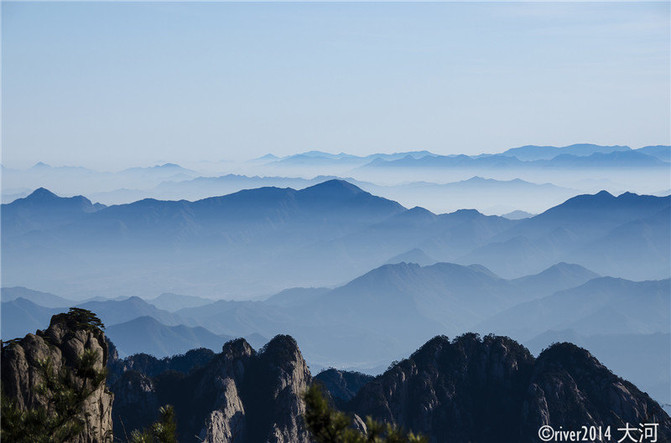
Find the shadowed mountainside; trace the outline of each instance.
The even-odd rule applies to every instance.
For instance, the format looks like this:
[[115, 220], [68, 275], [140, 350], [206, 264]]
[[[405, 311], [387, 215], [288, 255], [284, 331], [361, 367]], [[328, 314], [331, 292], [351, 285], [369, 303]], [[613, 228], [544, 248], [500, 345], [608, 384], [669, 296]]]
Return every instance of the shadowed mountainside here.
[[[406, 359], [393, 365], [383, 374], [375, 378], [359, 374], [329, 369], [313, 378], [327, 388], [330, 396], [340, 408], [359, 417], [370, 416], [377, 420], [391, 422], [429, 437], [430, 441], [483, 442], [537, 441], [537, 430], [544, 425], [578, 430], [584, 425], [622, 427], [626, 423], [659, 423], [659, 441], [671, 438], [671, 420], [658, 404], [632, 384], [614, 375], [585, 350], [567, 343], [553, 345], [536, 359], [522, 346], [507, 337], [488, 336], [483, 339], [474, 334], [467, 334], [452, 341], [443, 336], [435, 337]], [[285, 441], [288, 434], [294, 441], [308, 441], [295, 415], [303, 410], [297, 393], [306, 388], [311, 378], [293, 338], [279, 335], [257, 354], [242, 339], [227, 343], [221, 353], [187, 373], [167, 373], [150, 376], [137, 370], [125, 370], [113, 385], [120, 421], [142, 427], [143, 406], [169, 401], [174, 404], [183, 435], [198, 435], [206, 441], [221, 439], [238, 442], [265, 441]], [[268, 437], [267, 429], [274, 429], [273, 437]]]

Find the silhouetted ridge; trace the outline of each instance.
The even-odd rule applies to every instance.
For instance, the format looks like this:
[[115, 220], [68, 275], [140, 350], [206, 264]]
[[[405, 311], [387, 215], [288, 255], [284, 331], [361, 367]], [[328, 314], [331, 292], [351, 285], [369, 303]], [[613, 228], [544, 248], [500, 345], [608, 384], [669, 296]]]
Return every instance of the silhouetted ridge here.
[[340, 195], [355, 195], [365, 193], [362, 189], [344, 180], [332, 179], [304, 189], [298, 192], [303, 195], [317, 193], [323, 196], [333, 197]]
[[481, 339], [477, 334], [467, 333], [451, 341], [445, 336], [434, 337], [408, 358], [396, 364], [380, 376], [365, 385], [344, 408], [360, 416], [370, 415], [375, 419], [388, 421], [428, 436], [431, 442], [538, 442], [538, 428], [546, 424], [565, 429], [579, 429], [586, 425], [620, 427], [627, 423], [659, 423], [660, 441], [668, 441], [671, 436], [671, 420], [658, 404], [631, 384], [615, 376], [587, 351], [569, 343], [556, 344], [547, 349], [535, 360], [528, 350], [510, 338], [490, 335]]
[[578, 429], [586, 424], [586, 420], [592, 425], [605, 427], [610, 426], [615, 429], [628, 423], [634, 426], [639, 423], [658, 423], [658, 441], [671, 441], [671, 420], [661, 407], [646, 394], [640, 391], [632, 384], [616, 376], [586, 350], [569, 343], [557, 343], [542, 352], [536, 361], [522, 412], [524, 422], [523, 431], [524, 441], [533, 441], [533, 436], [543, 424], [549, 424], [557, 428], [562, 425], [564, 429]]
[[568, 200], [561, 204], [550, 209], [537, 217], [542, 216], [560, 211], [573, 210], [590, 210], [594, 211], [605, 210], [629, 210], [637, 208], [645, 209], [650, 208], [660, 208], [667, 207], [671, 201], [670, 197], [659, 197], [648, 195], [639, 195], [634, 193], [626, 192], [617, 197], [604, 190], [593, 195], [587, 194], [579, 195]]
[[239, 338], [234, 340], [229, 341], [224, 344], [222, 350], [222, 354], [225, 358], [230, 359], [235, 359], [248, 356], [253, 355], [255, 352], [249, 343], [243, 338]]
[[412, 208], [393, 216], [393, 220], [401, 223], [406, 222], [433, 222], [438, 216], [430, 211], [424, 208], [416, 206]]
[[[585, 350], [569, 343], [554, 344], [535, 359], [526, 348], [508, 337], [468, 333], [451, 340], [444, 336], [437, 336], [428, 341], [408, 358], [394, 364], [383, 374], [374, 378], [361, 374], [331, 369], [322, 372], [314, 379], [326, 387], [335, 404], [347, 412], [397, 424], [406, 429], [424, 434], [434, 443], [447, 441], [500, 443], [537, 441], [538, 428], [545, 424], [572, 429], [595, 425], [620, 427], [625, 423], [659, 423], [659, 441], [668, 441], [671, 434], [671, 420], [658, 404], [631, 384], [614, 375]], [[257, 353], [242, 338], [226, 342], [221, 353], [187, 374], [168, 371], [153, 377], [129, 371], [114, 384], [115, 402], [124, 402], [121, 411], [143, 420], [128, 417], [137, 427], [149, 420], [145, 408], [160, 403], [169, 402], [175, 406], [182, 441], [195, 441], [195, 434], [202, 441], [231, 441], [250, 442], [265, 441], [306, 443], [310, 440], [300, 416], [304, 411], [300, 397], [312, 379], [294, 338], [279, 334]]]
[[56, 194], [43, 187], [38, 188], [26, 197], [24, 198], [27, 200], [42, 200], [40, 201], [49, 200], [60, 198]]
[[85, 197], [80, 195], [69, 197], [61, 197], [52, 192], [44, 187], [40, 187], [27, 196], [23, 198], [18, 199], [11, 203], [3, 206], [24, 206], [28, 205], [37, 206], [45, 205], [53, 209], [54, 205], [58, 205], [64, 209], [79, 209], [90, 212], [105, 206], [103, 205], [93, 205], [91, 201]]
[[376, 419], [395, 423], [406, 429], [429, 436], [432, 442], [443, 441], [516, 441], [519, 431], [519, 413], [522, 403], [526, 385], [533, 366], [533, 358], [527, 349], [508, 338], [488, 336], [481, 340], [477, 334], [466, 334], [450, 342], [446, 336], [434, 337], [414, 353], [362, 388], [346, 408], [361, 416], [371, 415]]

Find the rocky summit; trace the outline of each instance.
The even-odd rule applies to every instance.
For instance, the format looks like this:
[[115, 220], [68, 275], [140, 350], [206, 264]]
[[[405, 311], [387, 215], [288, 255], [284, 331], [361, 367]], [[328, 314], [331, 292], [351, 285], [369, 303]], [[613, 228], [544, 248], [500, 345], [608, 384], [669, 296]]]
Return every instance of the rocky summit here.
[[466, 334], [452, 341], [443, 336], [432, 339], [411, 356], [361, 388], [355, 397], [345, 405], [345, 409], [359, 416], [371, 416], [428, 436], [431, 442], [539, 442], [538, 430], [546, 425], [558, 430], [581, 430], [583, 426], [610, 427], [613, 436], [628, 424], [639, 429], [642, 424], [658, 423], [658, 441], [671, 442], [671, 420], [657, 402], [628, 382], [616, 376], [587, 351], [569, 343], [556, 344], [544, 350], [536, 360], [525, 347], [506, 337], [490, 336], [481, 339], [475, 334]]
[[[51, 432], [49, 441], [94, 442], [112, 441], [112, 414], [113, 396], [104, 383], [104, 371], [108, 358], [108, 348], [103, 331], [89, 321], [89, 311], [73, 309], [70, 313], [53, 316], [49, 327], [44, 331], [40, 330], [21, 339], [3, 343], [2, 353], [3, 439], [11, 440], [5, 414], [10, 415], [6, 401], [10, 401], [13, 408], [24, 413], [32, 411], [39, 420], [41, 427], [29, 423], [20, 425], [15, 421], [13, 431], [21, 435], [22, 441], [37, 441], [47, 433]], [[46, 421], [38, 411], [46, 411], [50, 419]], [[26, 435], [28, 431], [36, 434]]]
[[[131, 429], [145, 426], [153, 420], [158, 405], [170, 404], [175, 407], [179, 441], [232, 442], [271, 442], [282, 443], [311, 441], [302, 419], [305, 409], [302, 396], [313, 379], [294, 339], [285, 335], [278, 335], [257, 353], [243, 338], [226, 343], [221, 352], [202, 365], [196, 365], [187, 372], [169, 370], [153, 377], [134, 369], [125, 370], [111, 386], [115, 394], [115, 429]], [[114, 367], [124, 369], [132, 366], [116, 363]]]

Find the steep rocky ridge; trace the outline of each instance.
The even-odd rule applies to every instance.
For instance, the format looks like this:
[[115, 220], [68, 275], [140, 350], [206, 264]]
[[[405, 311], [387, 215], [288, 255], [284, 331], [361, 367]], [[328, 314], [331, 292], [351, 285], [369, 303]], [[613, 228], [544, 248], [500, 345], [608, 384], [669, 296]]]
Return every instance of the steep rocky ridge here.
[[538, 429], [544, 425], [571, 430], [580, 430], [582, 426], [611, 426], [613, 434], [627, 423], [636, 427], [643, 423], [658, 423], [658, 441], [671, 441], [671, 420], [657, 402], [628, 382], [614, 375], [587, 351], [569, 343], [556, 344], [547, 349], [536, 359], [523, 346], [506, 337], [488, 336], [481, 340], [476, 334], [467, 334], [452, 341], [443, 336], [435, 337], [415, 353], [363, 387], [351, 401], [344, 406], [346, 410], [359, 416], [369, 415], [377, 419], [395, 423], [405, 428], [428, 436], [432, 442], [538, 442]]
[[[427, 436], [431, 442], [537, 442], [539, 428], [544, 425], [579, 430], [583, 426], [611, 426], [613, 433], [625, 424], [658, 423], [658, 441], [671, 441], [671, 420], [658, 404], [632, 384], [616, 376], [585, 350], [568, 343], [555, 344], [535, 358], [526, 348], [510, 338], [491, 335], [481, 338], [476, 334], [466, 334], [453, 340], [440, 336], [433, 338], [407, 359], [395, 364], [378, 378], [329, 368], [313, 379], [325, 386], [336, 407], [359, 418], [369, 416]], [[150, 376], [141, 372], [147, 366], [127, 364], [113, 389], [116, 394], [115, 413], [125, 418], [127, 427], [144, 426], [156, 417], [141, 413], [167, 403], [175, 405], [181, 441], [232, 442], [310, 442], [302, 420], [304, 405], [300, 397], [312, 379], [295, 341], [290, 336], [277, 336], [257, 353], [244, 339], [233, 340], [202, 366], [194, 365], [190, 371], [167, 370]]]
[[322, 384], [331, 397], [336, 406], [341, 406], [353, 398], [360, 389], [375, 377], [358, 372], [338, 370], [332, 367], [321, 372], [314, 377], [314, 380]]
[[153, 376], [142, 373], [142, 365], [126, 365], [125, 370], [113, 384], [112, 389], [118, 396], [115, 405], [115, 429], [125, 429], [127, 433], [134, 428], [145, 426], [155, 418], [155, 413], [138, 417], [138, 413], [148, 408], [155, 410], [157, 405], [170, 404], [175, 408], [180, 441], [233, 442], [309, 442], [309, 437], [302, 420], [304, 405], [301, 396], [311, 382], [311, 375], [294, 339], [288, 336], [279, 335], [257, 353], [244, 339], [238, 339], [225, 344], [221, 353], [217, 354], [202, 366], [194, 366], [188, 373], [168, 370]]
[[395, 423], [406, 429], [425, 434], [435, 441], [514, 441], [519, 434], [519, 416], [528, 380], [533, 370], [534, 358], [526, 349], [512, 340], [504, 337], [487, 337], [480, 342], [475, 334], [468, 334], [451, 343], [445, 336], [439, 336], [429, 341], [409, 358], [401, 362], [362, 388], [346, 408], [362, 417], [370, 415], [377, 419]]

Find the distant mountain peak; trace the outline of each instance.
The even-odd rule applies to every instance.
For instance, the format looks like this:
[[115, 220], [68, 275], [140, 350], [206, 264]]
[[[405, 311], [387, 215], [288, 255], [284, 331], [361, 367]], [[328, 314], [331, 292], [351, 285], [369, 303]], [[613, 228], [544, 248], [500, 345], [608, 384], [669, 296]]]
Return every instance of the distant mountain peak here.
[[534, 216], [535, 214], [520, 210], [515, 210], [513, 211], [502, 215], [502, 217], [512, 220], [520, 220], [530, 218]]
[[408, 219], [415, 220], [433, 220], [437, 218], [437, 215], [426, 209], [418, 206], [412, 208], [398, 214], [394, 217], [398, 220]]
[[408, 263], [412, 263], [417, 264], [421, 266], [426, 266], [431, 265], [437, 262], [436, 260], [425, 253], [426, 252], [419, 248], [415, 248], [403, 253], [398, 255], [388, 260], [386, 264]]
[[355, 194], [366, 193], [362, 189], [344, 180], [336, 179], [331, 179], [310, 187], [304, 189], [298, 192], [304, 193], [321, 192], [333, 193], [336, 192], [347, 192], [351, 194]]
[[141, 298], [137, 296], [132, 296], [124, 300], [130, 303], [136, 303], [143, 304], [147, 304], [147, 302]]
[[93, 205], [91, 201], [85, 197], [81, 195], [70, 197], [62, 197], [43, 187], [40, 187], [24, 198], [17, 199], [16, 202], [24, 202], [42, 204], [56, 203], [74, 204], [84, 209], [85, 212], [90, 212], [91, 207], [95, 210], [106, 207], [104, 205], [96, 204], [97, 206]]
[[38, 200], [55, 199], [60, 198], [56, 194], [43, 187], [39, 187], [25, 198], [27, 199], [34, 200]]
[[481, 183], [490, 182], [494, 182], [497, 180], [489, 179], [479, 176], [474, 176], [466, 180], [463, 180], [462, 183]]
[[456, 211], [451, 214], [468, 215], [473, 216], [482, 215], [478, 210], [474, 209], [460, 209]]

